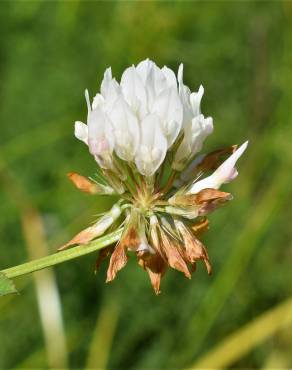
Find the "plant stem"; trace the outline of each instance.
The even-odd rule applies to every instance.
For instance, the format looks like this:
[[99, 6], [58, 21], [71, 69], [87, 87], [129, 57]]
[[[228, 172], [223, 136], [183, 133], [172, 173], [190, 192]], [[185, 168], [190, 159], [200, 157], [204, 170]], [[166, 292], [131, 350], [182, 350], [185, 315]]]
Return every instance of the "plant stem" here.
[[7, 278], [14, 278], [23, 275], [55, 265], [90, 253], [103, 248], [119, 240], [122, 233], [122, 229], [119, 229], [86, 245], [77, 246], [64, 251], [63, 251], [35, 260], [0, 271], [5, 274]]

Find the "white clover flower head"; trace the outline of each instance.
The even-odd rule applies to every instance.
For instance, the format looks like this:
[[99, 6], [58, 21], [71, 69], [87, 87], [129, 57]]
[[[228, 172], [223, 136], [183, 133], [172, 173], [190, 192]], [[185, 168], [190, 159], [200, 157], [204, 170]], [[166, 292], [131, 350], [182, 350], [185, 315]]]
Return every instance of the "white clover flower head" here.
[[96, 162], [96, 179], [88, 179], [75, 173], [70, 173], [69, 178], [81, 191], [93, 194], [116, 194], [121, 198], [112, 209], [96, 221], [94, 225], [82, 231], [61, 248], [66, 248], [76, 244], [85, 244], [106, 232], [115, 228], [123, 228], [122, 238], [118, 244], [101, 250], [97, 265], [108, 255], [111, 255], [106, 281], [112, 281], [120, 269], [126, 264], [129, 252], [137, 253], [138, 263], [148, 272], [153, 287], [156, 293], [160, 293], [160, 281], [168, 266], [183, 272], [189, 279], [198, 260], [203, 260], [209, 274], [212, 270], [207, 252], [199, 238], [201, 234], [208, 226], [207, 215], [214, 210], [231, 199], [231, 194], [217, 190], [224, 184], [229, 182], [237, 176], [236, 163], [247, 147], [247, 142], [237, 149], [233, 146], [215, 151], [207, 155], [198, 154], [202, 149], [204, 141], [213, 131], [213, 119], [202, 114], [200, 105], [205, 90], [201, 85], [197, 92], [193, 92], [183, 83], [183, 65], [179, 66], [177, 77], [173, 71], [167, 67], [160, 68], [153, 62], [147, 59], [137, 65], [126, 68], [119, 83], [112, 75], [111, 67], [105, 71], [100, 90], [91, 101], [87, 89], [85, 95], [88, 111], [86, 123], [75, 121], [75, 136], [87, 145]]

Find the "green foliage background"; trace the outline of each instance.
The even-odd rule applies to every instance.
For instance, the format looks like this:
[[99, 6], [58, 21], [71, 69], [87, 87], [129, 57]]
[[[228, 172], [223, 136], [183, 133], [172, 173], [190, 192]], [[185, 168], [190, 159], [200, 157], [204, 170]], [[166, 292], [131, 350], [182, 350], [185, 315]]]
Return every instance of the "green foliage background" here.
[[[169, 271], [162, 283], [162, 294], [157, 297], [153, 294], [148, 278], [133, 258], [112, 284], [104, 285], [106, 265], [94, 276], [95, 255], [90, 255], [54, 268], [61, 298], [69, 356], [69, 368], [85, 368], [89, 356], [96, 353], [96, 368], [102, 368], [98, 354], [107, 357], [106, 368], [133, 369], [180, 369], [190, 366], [227, 336], [291, 295], [291, 236], [292, 128], [291, 123], [292, 69], [292, 2], [182, 2], [81, 2], [21, 2], [13, 1], [0, 3], [0, 205], [0, 270], [29, 260], [23, 229], [23, 210], [28, 205], [37, 209], [43, 222], [50, 253], [94, 219], [93, 215], [107, 208], [112, 201], [104, 198], [93, 198], [76, 191], [67, 180], [65, 174], [72, 170], [89, 176], [94, 173], [95, 163], [84, 146], [73, 137], [73, 122], [86, 116], [84, 89], [88, 88], [92, 95], [97, 91], [105, 68], [110, 65], [118, 78], [127, 66], [149, 57], [161, 66], [165, 64], [176, 70], [182, 61], [185, 66], [185, 81], [195, 91], [202, 82], [205, 88], [203, 114], [214, 116], [215, 132], [206, 142], [205, 151], [250, 139], [249, 149], [239, 163], [240, 175], [236, 181], [224, 188], [234, 194], [234, 201], [211, 216], [211, 229], [204, 239], [213, 263], [214, 274], [209, 278], [201, 265], [190, 282], [176, 271]], [[0, 299], [0, 368], [49, 368], [33, 279], [29, 276], [15, 281], [22, 295]], [[267, 368], [272, 355], [281, 360], [276, 367], [292, 367], [292, 327], [286, 332], [280, 331], [226, 366], [232, 368]], [[96, 331], [101, 340], [94, 341]], [[109, 337], [109, 344], [103, 339]]]

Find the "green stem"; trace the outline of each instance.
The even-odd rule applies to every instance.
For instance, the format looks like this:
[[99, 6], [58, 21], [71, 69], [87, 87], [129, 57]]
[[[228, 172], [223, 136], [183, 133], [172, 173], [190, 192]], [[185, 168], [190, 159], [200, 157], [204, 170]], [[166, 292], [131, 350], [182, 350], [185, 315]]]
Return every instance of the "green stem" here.
[[119, 229], [86, 245], [77, 246], [64, 251], [58, 252], [54, 254], [35, 260], [0, 271], [0, 272], [4, 273], [7, 278], [14, 278], [23, 275], [55, 265], [59, 264], [66, 261], [88, 254], [103, 248], [112, 244], [120, 239], [122, 233], [122, 229]]

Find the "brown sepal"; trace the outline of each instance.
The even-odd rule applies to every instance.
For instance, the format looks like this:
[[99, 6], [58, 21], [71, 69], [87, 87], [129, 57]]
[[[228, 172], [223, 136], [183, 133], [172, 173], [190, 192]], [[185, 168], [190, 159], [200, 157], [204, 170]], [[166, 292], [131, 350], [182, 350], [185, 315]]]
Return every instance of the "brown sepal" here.
[[87, 178], [74, 172], [71, 172], [67, 174], [68, 177], [71, 181], [77, 188], [83, 192], [85, 192], [91, 194], [97, 194], [98, 192], [98, 187], [95, 183], [91, 181]]

